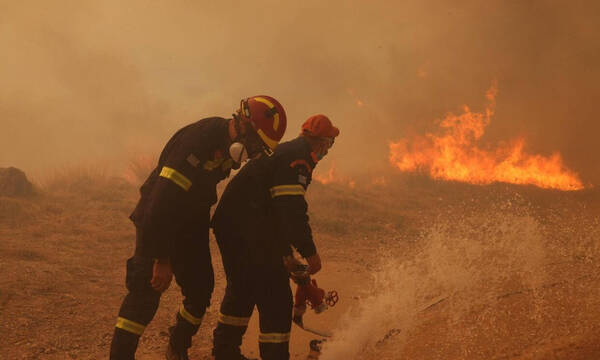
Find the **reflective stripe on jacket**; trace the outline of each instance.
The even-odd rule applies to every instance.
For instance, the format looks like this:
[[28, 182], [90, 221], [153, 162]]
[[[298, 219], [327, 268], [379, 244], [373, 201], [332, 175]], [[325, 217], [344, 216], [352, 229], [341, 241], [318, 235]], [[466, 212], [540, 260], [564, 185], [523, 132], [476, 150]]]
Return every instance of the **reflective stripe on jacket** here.
[[222, 231], [233, 232], [246, 242], [239, 245], [240, 251], [244, 251], [257, 262], [266, 261], [281, 261], [281, 257], [291, 253], [290, 245], [294, 246], [304, 258], [313, 255], [316, 251], [307, 213], [307, 205], [304, 196], [312, 177], [312, 171], [316, 162], [306, 138], [300, 137], [291, 141], [280, 144], [271, 157], [264, 156], [258, 159], [249, 161], [229, 183], [222, 196], [213, 217], [212, 226], [216, 232]]
[[215, 117], [201, 120], [191, 124], [177, 131], [167, 143], [161, 154], [157, 165], [140, 189], [141, 198], [130, 217], [137, 226], [143, 228], [146, 235], [136, 251], [141, 255], [153, 258], [164, 258], [171, 254], [174, 243], [186, 237], [185, 234], [200, 231], [197, 226], [206, 226], [207, 221], [199, 218], [208, 214], [208, 210], [216, 201], [216, 184], [230, 174], [233, 163], [228, 154], [228, 120]]

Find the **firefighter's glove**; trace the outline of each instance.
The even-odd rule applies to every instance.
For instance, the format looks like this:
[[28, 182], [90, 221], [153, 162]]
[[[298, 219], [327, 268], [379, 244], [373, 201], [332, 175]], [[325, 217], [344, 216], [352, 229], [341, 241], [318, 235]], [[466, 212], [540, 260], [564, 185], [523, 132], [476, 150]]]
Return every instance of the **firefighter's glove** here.
[[306, 258], [306, 260], [308, 264], [308, 271], [311, 275], [316, 273], [320, 270], [322, 266], [320, 257], [318, 253], [315, 253], [315, 254]]
[[153, 266], [153, 275], [151, 280], [151, 284], [152, 288], [158, 292], [163, 292], [168, 289], [172, 280], [173, 274], [171, 265], [169, 259], [156, 259]]

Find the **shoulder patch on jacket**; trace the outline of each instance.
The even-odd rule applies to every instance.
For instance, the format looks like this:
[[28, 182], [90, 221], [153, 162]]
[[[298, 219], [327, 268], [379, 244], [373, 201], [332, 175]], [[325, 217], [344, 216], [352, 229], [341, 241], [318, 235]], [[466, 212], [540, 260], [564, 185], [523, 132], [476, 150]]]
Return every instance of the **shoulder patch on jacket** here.
[[299, 174], [301, 175], [298, 175], [298, 182], [303, 185], [307, 185], [307, 177], [303, 175]]
[[190, 153], [186, 159], [188, 163], [192, 165], [193, 167], [197, 167], [199, 165], [200, 161], [193, 153]]

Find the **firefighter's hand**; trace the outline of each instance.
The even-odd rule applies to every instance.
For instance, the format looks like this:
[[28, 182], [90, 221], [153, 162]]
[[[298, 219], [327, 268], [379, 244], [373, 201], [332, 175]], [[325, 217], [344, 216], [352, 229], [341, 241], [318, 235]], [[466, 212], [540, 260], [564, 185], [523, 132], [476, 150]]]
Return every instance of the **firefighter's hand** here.
[[318, 272], [321, 268], [321, 266], [322, 266], [320, 257], [318, 253], [315, 253], [315, 254], [307, 258], [306, 259], [306, 260], [308, 264], [308, 270], [310, 274], [314, 274]]
[[293, 256], [290, 255], [283, 258], [283, 262], [285, 267], [289, 273], [292, 273], [298, 270], [298, 266], [302, 266], [303, 265], [298, 259]]
[[161, 293], [168, 289], [170, 285], [173, 275], [172, 268], [169, 259], [158, 259], [154, 261], [153, 271], [153, 275], [151, 281], [151, 285], [153, 289]]

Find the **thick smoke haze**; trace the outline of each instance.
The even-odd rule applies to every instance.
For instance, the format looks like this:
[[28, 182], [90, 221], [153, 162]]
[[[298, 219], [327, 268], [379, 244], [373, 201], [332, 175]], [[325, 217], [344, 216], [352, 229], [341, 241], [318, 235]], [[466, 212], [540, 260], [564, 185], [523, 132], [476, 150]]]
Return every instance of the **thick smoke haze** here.
[[496, 114], [483, 140], [491, 144], [520, 136], [526, 138], [530, 152], [548, 155], [559, 150], [569, 168], [579, 173], [586, 184], [600, 184], [600, 165], [593, 155], [600, 152], [595, 101], [600, 93], [600, 3], [593, 1], [371, 1], [238, 2], [234, 1], [0, 1], [0, 166], [16, 166], [28, 171], [41, 171], [65, 164], [105, 162], [123, 164], [135, 153], [156, 153], [177, 128], [206, 116], [230, 116], [242, 97], [264, 93], [276, 97], [285, 107], [289, 118], [287, 140], [296, 135], [303, 120], [314, 113], [326, 113], [343, 131], [330, 156], [341, 171], [354, 172], [387, 167], [388, 142], [427, 130], [448, 111], [458, 112], [464, 103], [477, 110], [485, 106], [485, 91], [495, 81], [498, 87]]

